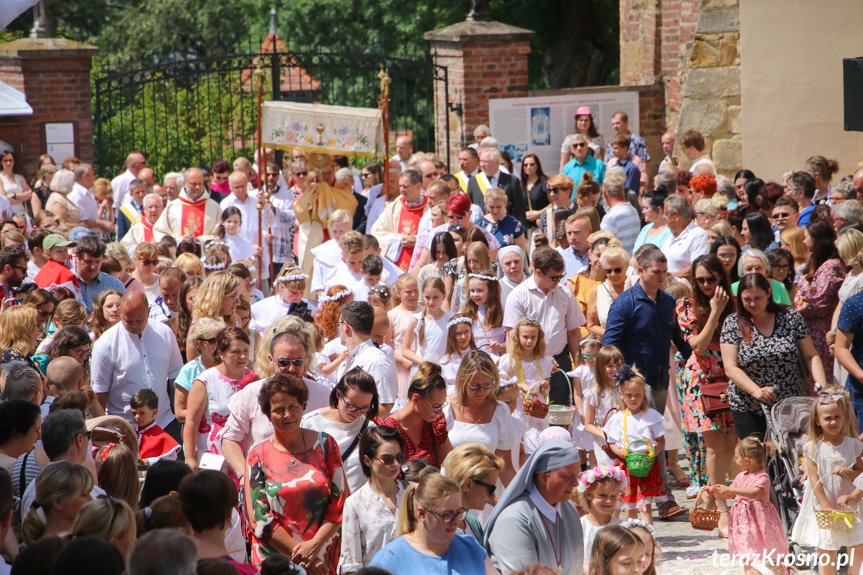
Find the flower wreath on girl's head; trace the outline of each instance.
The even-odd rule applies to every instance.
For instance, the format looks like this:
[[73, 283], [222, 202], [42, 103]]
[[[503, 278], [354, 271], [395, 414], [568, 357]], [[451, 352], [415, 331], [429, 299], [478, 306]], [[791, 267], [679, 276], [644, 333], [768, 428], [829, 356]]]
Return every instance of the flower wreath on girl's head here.
[[621, 524], [624, 528], [630, 529], [638, 527], [643, 529], [648, 532], [653, 537], [655, 533], [655, 528], [651, 525], [639, 519], [628, 519]]
[[626, 488], [627, 480], [625, 472], [622, 468], [611, 465], [603, 465], [588, 470], [581, 475], [577, 489], [581, 493], [586, 492], [595, 481], [605, 478], [611, 478], [621, 483], [620, 487], [621, 491]]

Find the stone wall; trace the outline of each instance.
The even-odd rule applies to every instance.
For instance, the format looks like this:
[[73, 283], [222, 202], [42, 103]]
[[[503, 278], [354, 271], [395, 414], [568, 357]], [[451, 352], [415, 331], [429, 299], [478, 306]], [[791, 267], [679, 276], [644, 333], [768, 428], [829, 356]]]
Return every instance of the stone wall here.
[[683, 99], [682, 88], [685, 82], [688, 69], [689, 55], [702, 0], [620, 0], [620, 82], [622, 86], [635, 86], [661, 84], [665, 92], [664, 99], [666, 104], [665, 121], [668, 126], [676, 126]]
[[[740, 74], [740, 24], [738, 0], [705, 0], [700, 12], [689, 60], [689, 69], [684, 86], [683, 101], [677, 127], [679, 135], [689, 129], [695, 129], [703, 134], [707, 143], [707, 151], [716, 165], [718, 174], [731, 176], [742, 167], [741, 85]], [[684, 168], [691, 164], [682, 153], [678, 138], [677, 153]]]

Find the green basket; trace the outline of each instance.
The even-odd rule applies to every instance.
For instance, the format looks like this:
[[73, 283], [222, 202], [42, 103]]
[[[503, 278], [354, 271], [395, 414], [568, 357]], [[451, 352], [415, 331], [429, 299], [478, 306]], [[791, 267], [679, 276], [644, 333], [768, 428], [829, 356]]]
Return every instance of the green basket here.
[[[653, 466], [655, 458], [653, 451], [652, 445], [648, 442], [644, 440], [635, 440], [630, 442], [627, 448], [627, 452], [625, 457], [627, 470], [631, 476], [642, 477], [646, 477], [650, 472]], [[630, 450], [631, 446], [639, 442], [647, 444], [649, 450], [648, 453], [632, 453]]]

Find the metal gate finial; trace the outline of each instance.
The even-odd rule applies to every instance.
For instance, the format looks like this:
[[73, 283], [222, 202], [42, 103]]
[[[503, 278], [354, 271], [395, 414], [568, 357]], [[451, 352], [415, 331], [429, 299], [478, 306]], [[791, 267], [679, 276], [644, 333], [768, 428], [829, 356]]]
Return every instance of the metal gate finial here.
[[269, 33], [274, 36], [277, 34], [276, 19], [276, 10], [274, 6], [270, 12], [270, 28]]

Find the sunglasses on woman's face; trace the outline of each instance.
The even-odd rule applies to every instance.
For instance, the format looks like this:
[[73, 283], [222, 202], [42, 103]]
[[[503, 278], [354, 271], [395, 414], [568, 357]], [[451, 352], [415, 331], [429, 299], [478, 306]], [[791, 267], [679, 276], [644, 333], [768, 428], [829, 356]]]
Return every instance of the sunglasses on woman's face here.
[[485, 384], [469, 384], [468, 387], [471, 391], [477, 391], [481, 389], [486, 390], [491, 390], [494, 386], [494, 382], [490, 382]]
[[614, 268], [604, 268], [604, 272], [607, 274], [611, 274], [613, 273], [618, 274], [622, 272], [623, 268], [621, 267], [618, 267]]
[[399, 453], [394, 456], [390, 454], [384, 454], [376, 458], [385, 465], [391, 465], [397, 461], [400, 465], [406, 463], [406, 455], [403, 453]]
[[150, 266], [154, 266], [158, 264], [160, 260], [156, 259], [155, 260], [145, 259], [141, 259], [140, 261], [142, 265]]
[[697, 283], [702, 286], [707, 285], [713, 285], [717, 284], [719, 279], [718, 276], [712, 275], [711, 276], [701, 277], [696, 277], [694, 278]]

